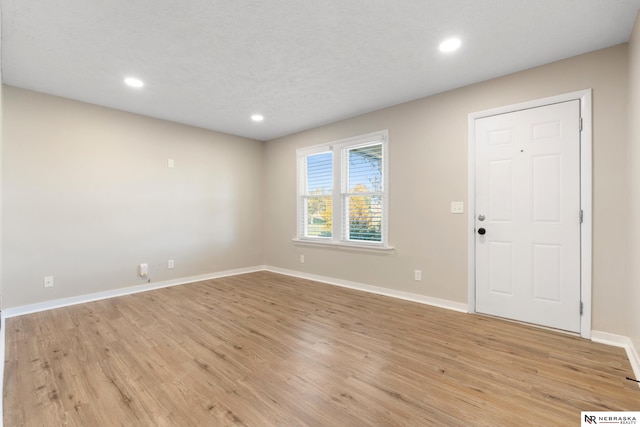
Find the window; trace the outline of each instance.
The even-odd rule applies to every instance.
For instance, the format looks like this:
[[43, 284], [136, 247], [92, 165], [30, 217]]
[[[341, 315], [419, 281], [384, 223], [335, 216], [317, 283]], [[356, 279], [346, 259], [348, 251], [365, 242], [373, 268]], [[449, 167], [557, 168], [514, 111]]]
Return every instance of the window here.
[[382, 131], [314, 147], [298, 150], [298, 241], [378, 248], [387, 248], [387, 170], [388, 156], [387, 151], [388, 131]]

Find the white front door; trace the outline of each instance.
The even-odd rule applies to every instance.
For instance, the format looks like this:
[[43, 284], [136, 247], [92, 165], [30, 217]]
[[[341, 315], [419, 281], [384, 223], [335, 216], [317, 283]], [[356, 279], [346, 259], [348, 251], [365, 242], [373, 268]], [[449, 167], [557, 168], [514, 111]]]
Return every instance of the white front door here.
[[475, 120], [476, 166], [475, 225], [476, 311], [498, 316], [580, 333], [580, 276], [581, 272], [580, 243], [580, 100], [574, 100]]

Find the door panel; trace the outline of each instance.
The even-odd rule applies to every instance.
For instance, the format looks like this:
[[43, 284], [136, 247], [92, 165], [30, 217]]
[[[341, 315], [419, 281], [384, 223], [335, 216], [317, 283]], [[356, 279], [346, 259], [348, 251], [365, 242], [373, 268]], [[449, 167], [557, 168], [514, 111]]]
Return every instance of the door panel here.
[[512, 161], [510, 160], [501, 160], [489, 161], [488, 167], [489, 171], [488, 193], [489, 199], [489, 217], [491, 221], [511, 222], [513, 214], [513, 172]]
[[543, 300], [557, 303], [561, 303], [562, 289], [562, 249], [560, 245], [552, 245], [534, 244], [533, 253], [533, 297], [538, 300]]
[[513, 264], [513, 244], [510, 242], [494, 242], [489, 243], [489, 259], [490, 263], [489, 267], [490, 289], [491, 293], [498, 293], [506, 295], [513, 295], [513, 273], [511, 268]]
[[558, 155], [551, 155], [547, 156], [538, 156], [533, 158], [532, 175], [533, 209], [532, 217], [535, 223], [545, 222], [548, 223], [557, 223], [561, 222], [562, 199], [562, 158]]
[[476, 234], [476, 311], [484, 313], [576, 332], [580, 331], [580, 133], [579, 125], [580, 102], [576, 100], [479, 119], [475, 120], [476, 156], [476, 229], [485, 228], [486, 235]]

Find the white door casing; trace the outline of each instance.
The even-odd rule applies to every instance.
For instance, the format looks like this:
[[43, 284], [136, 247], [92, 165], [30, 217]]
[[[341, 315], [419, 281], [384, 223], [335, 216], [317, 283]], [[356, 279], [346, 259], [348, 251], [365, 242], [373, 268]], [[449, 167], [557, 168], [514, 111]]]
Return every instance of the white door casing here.
[[[574, 332], [586, 337], [590, 336], [591, 276], [591, 197], [590, 90], [470, 115], [469, 251], [469, 310]], [[487, 232], [483, 235], [477, 234], [481, 227]], [[590, 114], [584, 114], [587, 106]]]

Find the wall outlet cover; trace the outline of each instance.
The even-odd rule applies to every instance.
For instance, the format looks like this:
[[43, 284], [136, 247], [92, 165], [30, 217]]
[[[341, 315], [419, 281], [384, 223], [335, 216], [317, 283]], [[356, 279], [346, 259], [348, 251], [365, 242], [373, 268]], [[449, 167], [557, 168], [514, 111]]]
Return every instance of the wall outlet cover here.
[[43, 282], [43, 286], [46, 288], [50, 288], [54, 286], [53, 276], [45, 276]]

